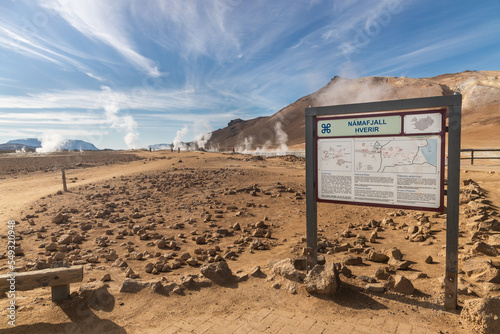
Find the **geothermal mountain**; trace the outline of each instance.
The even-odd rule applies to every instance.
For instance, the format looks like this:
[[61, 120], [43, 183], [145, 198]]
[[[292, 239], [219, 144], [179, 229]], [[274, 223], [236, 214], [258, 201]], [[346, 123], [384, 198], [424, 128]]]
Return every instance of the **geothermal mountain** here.
[[[22, 149], [23, 147], [27, 150], [31, 150], [42, 147], [42, 144], [40, 140], [36, 138], [26, 138], [24, 139], [19, 139], [11, 140], [4, 144], [0, 144], [0, 150], [13, 150]], [[94, 145], [88, 142], [80, 140], [65, 140], [58, 149], [63, 150], [99, 150]]]
[[303, 97], [269, 117], [262, 117], [244, 121], [240, 119], [231, 120], [227, 127], [214, 131], [208, 145], [221, 150], [228, 150], [235, 146], [238, 151], [259, 149], [263, 147], [273, 149], [280, 148], [285, 138], [288, 149], [304, 149], [304, 108], [321, 106], [413, 98], [448, 95], [458, 92], [463, 95], [462, 114], [462, 148], [498, 147], [500, 142], [500, 71], [466, 71], [461, 73], [445, 74], [430, 78], [382, 77], [368, 77], [353, 79], [334, 77], [326, 86], [311, 94]]

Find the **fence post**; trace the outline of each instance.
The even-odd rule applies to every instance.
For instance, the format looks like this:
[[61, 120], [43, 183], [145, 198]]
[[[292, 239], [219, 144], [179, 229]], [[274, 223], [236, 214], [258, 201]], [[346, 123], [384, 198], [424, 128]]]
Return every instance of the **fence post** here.
[[66, 193], [68, 191], [67, 188], [66, 180], [65, 169], [63, 168], [61, 168], [62, 176], [63, 185], [63, 189]]
[[474, 149], [471, 149], [471, 165], [475, 164], [474, 163]]

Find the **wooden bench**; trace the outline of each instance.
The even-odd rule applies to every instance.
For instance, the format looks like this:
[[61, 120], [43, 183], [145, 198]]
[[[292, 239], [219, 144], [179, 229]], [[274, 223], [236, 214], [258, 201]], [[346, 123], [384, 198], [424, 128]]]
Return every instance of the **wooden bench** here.
[[15, 273], [15, 275], [4, 274], [6, 275], [0, 275], [0, 292], [6, 292], [11, 291], [11, 282], [10, 278], [15, 277], [14, 291], [25, 291], [35, 289], [41, 287], [51, 286], [52, 300], [55, 301], [63, 300], [68, 298], [70, 293], [70, 283], [81, 282], [83, 279], [83, 266], [76, 266], [68, 268], [65, 267]]

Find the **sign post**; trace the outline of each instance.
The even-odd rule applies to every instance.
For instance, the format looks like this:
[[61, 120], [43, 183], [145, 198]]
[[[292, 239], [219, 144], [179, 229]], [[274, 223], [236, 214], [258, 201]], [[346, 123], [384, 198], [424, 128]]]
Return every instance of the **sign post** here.
[[[398, 208], [444, 212], [445, 132], [449, 130], [448, 151], [447, 226], [445, 304], [447, 309], [455, 309], [457, 304], [458, 231], [461, 112], [461, 95], [446, 96], [322, 107], [307, 108], [305, 121], [306, 133], [306, 186], [307, 252], [316, 263], [317, 255], [317, 202], [323, 202]], [[448, 112], [449, 126], [445, 127]]]

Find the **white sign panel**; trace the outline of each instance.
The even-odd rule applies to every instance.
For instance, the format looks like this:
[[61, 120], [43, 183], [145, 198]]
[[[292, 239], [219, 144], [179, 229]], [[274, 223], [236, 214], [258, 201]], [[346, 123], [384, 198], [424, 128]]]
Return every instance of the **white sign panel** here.
[[[438, 209], [442, 208], [443, 189], [442, 180], [442, 139], [442, 125], [443, 113], [435, 113], [405, 115], [403, 123], [404, 134], [397, 136], [362, 136], [335, 138], [317, 138], [317, 178], [318, 200], [338, 202], [345, 202], [349, 204], [369, 203], [382, 206]], [[322, 124], [336, 124], [336, 122], [326, 122], [318, 123], [318, 131]], [[427, 133], [424, 135], [405, 135], [412, 133]], [[380, 122], [383, 123], [383, 117], [379, 117]], [[434, 135], [428, 133], [440, 133]]]

